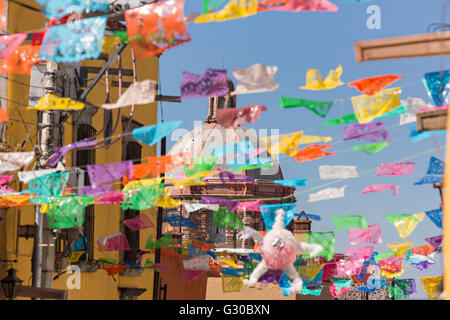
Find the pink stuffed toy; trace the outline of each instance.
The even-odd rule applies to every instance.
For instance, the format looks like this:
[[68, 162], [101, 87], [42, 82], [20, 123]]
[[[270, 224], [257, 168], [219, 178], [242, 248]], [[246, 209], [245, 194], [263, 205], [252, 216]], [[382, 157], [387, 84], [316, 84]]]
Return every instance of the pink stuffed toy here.
[[302, 280], [293, 264], [296, 259], [297, 252], [302, 251], [308, 251], [311, 257], [315, 256], [321, 252], [323, 248], [318, 244], [310, 244], [297, 241], [292, 233], [284, 227], [284, 221], [285, 213], [283, 209], [279, 209], [272, 228], [265, 236], [262, 235], [255, 230], [246, 226], [238, 235], [238, 240], [244, 240], [250, 238], [254, 239], [258, 244], [261, 250], [262, 260], [254, 269], [248, 280], [243, 280], [247, 286], [252, 287], [257, 283], [258, 279], [266, 273], [270, 269], [280, 269], [284, 271], [289, 278], [293, 280], [290, 288], [296, 292], [301, 292], [303, 284]]

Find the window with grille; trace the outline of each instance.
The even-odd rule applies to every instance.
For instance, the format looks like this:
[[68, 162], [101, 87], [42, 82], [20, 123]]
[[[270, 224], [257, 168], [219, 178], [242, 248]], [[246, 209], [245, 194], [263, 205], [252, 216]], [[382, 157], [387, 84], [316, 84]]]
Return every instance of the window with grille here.
[[[90, 261], [94, 258], [94, 246], [95, 242], [94, 229], [94, 205], [90, 205], [85, 208], [85, 221], [83, 225], [83, 235], [86, 240], [87, 249], [87, 253]], [[95, 164], [95, 149], [91, 149], [89, 150], [78, 150], [75, 152], [74, 165], [85, 169], [84, 174], [84, 185], [90, 185], [89, 177], [85, 166], [89, 164]], [[96, 132], [95, 128], [88, 124], [79, 124], [76, 128], [75, 141], [80, 141], [80, 140], [94, 136]]]
[[[130, 261], [135, 263], [137, 259], [137, 254], [139, 250], [140, 246], [140, 234], [139, 230], [135, 231], [132, 231], [127, 227], [121, 224], [121, 230], [126, 236], [131, 250], [121, 251], [121, 262]], [[138, 143], [134, 141], [124, 141], [123, 145], [124, 149], [124, 155], [123, 160], [132, 160], [134, 164], [141, 163], [142, 150], [142, 146]], [[136, 210], [122, 210], [122, 221], [125, 220], [134, 218], [140, 214], [140, 211]]]

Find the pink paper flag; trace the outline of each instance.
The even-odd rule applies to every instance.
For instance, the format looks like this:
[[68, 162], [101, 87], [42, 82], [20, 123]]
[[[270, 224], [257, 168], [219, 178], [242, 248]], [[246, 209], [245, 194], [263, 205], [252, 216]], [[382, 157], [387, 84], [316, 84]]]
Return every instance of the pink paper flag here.
[[180, 269], [181, 277], [181, 281], [184, 283], [186, 283], [194, 280], [198, 278], [202, 275], [208, 271], [198, 270], [188, 270], [182, 269], [181, 271]]
[[350, 258], [354, 260], [369, 260], [372, 255], [374, 248], [373, 246], [363, 246], [365, 247], [360, 247], [346, 248], [346, 250]]
[[255, 201], [239, 202], [237, 206], [236, 206], [234, 210], [239, 211], [244, 210], [244, 209], [248, 211], [256, 211], [260, 212], [260, 205], [264, 204], [263, 203], [261, 200], [257, 200]]
[[382, 243], [381, 234], [381, 229], [380, 224], [377, 224], [373, 225], [369, 225], [367, 229], [363, 228], [352, 229], [348, 231], [349, 235], [349, 240], [351, 245], [355, 245], [365, 243], [381, 244]]
[[390, 189], [392, 190], [394, 197], [398, 192], [399, 186], [397, 185], [372, 185], [364, 188], [363, 193], [364, 194], [379, 191]]
[[116, 233], [101, 239], [96, 239], [99, 247], [100, 252], [101, 251], [125, 251], [130, 250], [129, 244], [125, 234], [121, 233]]
[[413, 174], [414, 170], [415, 164], [414, 162], [407, 162], [403, 163], [395, 163], [391, 164], [387, 163], [381, 163], [378, 168], [376, 174], [376, 175], [380, 176], [384, 176], [388, 175], [392, 176], [401, 175], [409, 175]]
[[2, 36], [0, 36], [0, 59], [7, 59], [14, 51], [27, 37], [27, 33], [17, 33], [15, 34], [8, 35]]
[[277, 1], [269, 0], [261, 0], [258, 4], [258, 11], [274, 10], [281, 11], [289, 11], [293, 12], [306, 11], [328, 11], [333, 12], [338, 11], [338, 7], [332, 3], [326, 0], [281, 0]]
[[112, 192], [105, 195], [100, 198], [95, 198], [95, 203], [100, 204], [119, 204], [123, 203], [123, 200], [124, 196], [122, 192]]
[[360, 275], [363, 264], [363, 260], [341, 260], [336, 263], [336, 267], [337, 277], [340, 278], [340, 277], [345, 278], [351, 277], [353, 275]]
[[217, 118], [217, 122], [223, 126], [227, 128], [235, 128], [236, 126], [245, 122], [253, 123], [259, 118], [262, 111], [266, 111], [268, 109], [262, 105], [253, 105], [246, 106], [241, 108], [227, 108], [218, 110]]
[[153, 227], [154, 225], [150, 219], [149, 217], [144, 214], [141, 214], [136, 217], [131, 219], [124, 220], [123, 223], [125, 225], [132, 231], [135, 231], [147, 228]]

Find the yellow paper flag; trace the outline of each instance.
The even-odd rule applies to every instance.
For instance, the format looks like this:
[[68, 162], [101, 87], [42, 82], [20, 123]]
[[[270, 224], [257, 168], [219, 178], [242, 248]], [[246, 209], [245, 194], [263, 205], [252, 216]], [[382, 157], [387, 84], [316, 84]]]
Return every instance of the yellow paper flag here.
[[25, 109], [40, 110], [81, 110], [85, 107], [84, 103], [67, 98], [61, 98], [56, 96], [52, 94], [46, 94], [40, 99], [35, 107], [28, 107]]
[[394, 253], [394, 254], [396, 257], [400, 257], [404, 254], [409, 250], [413, 243], [412, 241], [408, 241], [410, 242], [391, 243], [386, 245], [390, 248], [391, 248]]
[[266, 142], [268, 152], [273, 155], [276, 154], [283, 153], [289, 156], [294, 156], [297, 154], [299, 145], [320, 142], [327, 142], [332, 141], [332, 137], [310, 136], [303, 135], [303, 131], [299, 131], [292, 133], [274, 136], [271, 136], [264, 138], [265, 144]]
[[319, 70], [313, 69], [308, 69], [306, 77], [306, 85], [299, 88], [301, 89], [316, 90], [321, 90], [332, 89], [336, 87], [345, 84], [339, 79], [343, 71], [342, 65], [339, 65], [335, 70], [331, 70], [325, 79], [323, 79], [322, 75]]
[[313, 281], [314, 279], [322, 269], [325, 265], [326, 264], [317, 264], [313, 265], [302, 265], [298, 266], [298, 273], [300, 277], [301, 278], [307, 281]]
[[414, 217], [406, 217], [406, 218], [395, 221], [394, 224], [398, 231], [401, 238], [404, 239], [410, 235], [414, 230], [420, 221], [421, 222], [424, 218], [425, 213], [418, 213], [420, 214], [415, 214], [411, 215]]
[[372, 96], [363, 95], [357, 96], [351, 98], [354, 110], [355, 115], [359, 123], [369, 123], [374, 119], [381, 116], [386, 113], [400, 106], [401, 102], [401, 95], [402, 89], [399, 87], [395, 88], [384, 90]]
[[182, 205], [183, 203], [184, 202], [180, 201], [174, 199], [170, 197], [170, 190], [168, 189], [163, 189], [162, 193], [160, 194], [160, 198], [157, 200], [156, 205], [157, 207], [168, 208], [174, 208]]
[[432, 277], [425, 277], [419, 278], [421, 281], [425, 292], [430, 300], [435, 300], [439, 298], [442, 292], [442, 281], [443, 277], [441, 276], [436, 276]]
[[223, 9], [217, 12], [213, 12], [200, 15], [196, 18], [195, 23], [203, 23], [217, 21], [222, 21], [241, 18], [258, 13], [258, 0], [230, 0]]

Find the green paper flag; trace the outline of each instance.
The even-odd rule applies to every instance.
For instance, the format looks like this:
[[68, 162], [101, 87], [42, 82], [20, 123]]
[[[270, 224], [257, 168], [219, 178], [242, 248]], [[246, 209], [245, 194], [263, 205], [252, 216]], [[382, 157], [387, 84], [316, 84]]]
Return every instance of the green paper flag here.
[[368, 225], [365, 219], [365, 217], [361, 216], [350, 215], [346, 216], [332, 216], [334, 222], [338, 231], [347, 230], [358, 228], [363, 228], [367, 229]]
[[121, 208], [124, 210], [132, 209], [133, 210], [143, 210], [148, 209], [156, 205], [156, 201], [157, 202], [163, 189], [164, 183], [140, 187], [135, 189], [131, 189], [124, 191], [124, 197], [123, 202]]
[[390, 298], [394, 298], [394, 300], [399, 300], [407, 298], [409, 298], [409, 295], [405, 295], [402, 290], [398, 287], [394, 286], [389, 286], [388, 289], [388, 293]]
[[382, 260], [386, 259], [395, 255], [396, 254], [392, 251], [387, 251], [389, 252], [381, 253], [380, 253], [374, 256], [374, 259], [377, 264]]
[[84, 222], [85, 218], [85, 207], [94, 204], [94, 196], [69, 196], [67, 197], [53, 197], [50, 201], [54, 202], [48, 204], [48, 216], [49, 224], [50, 228], [57, 229], [65, 229], [72, 228], [76, 226], [82, 226]]
[[214, 166], [216, 164], [217, 158], [213, 156], [207, 156], [199, 158], [194, 158], [193, 161], [194, 166], [192, 168], [188, 168], [185, 164], [184, 167], [184, 171], [187, 177], [193, 176], [197, 174], [199, 174], [206, 171], [210, 171]]
[[280, 104], [283, 108], [304, 107], [313, 112], [319, 116], [325, 118], [329, 112], [333, 104], [333, 101], [323, 102], [324, 101], [306, 100], [298, 98], [282, 97], [280, 99]]
[[155, 241], [153, 241], [153, 237], [151, 234], [148, 238], [145, 247], [145, 249], [155, 249], [170, 248], [174, 248], [175, 246], [173, 242], [172, 238], [170, 234], [166, 234], [163, 236]]
[[[334, 257], [335, 251], [335, 237], [334, 232], [312, 232], [308, 233], [303, 233], [303, 242], [310, 243], [319, 244], [324, 248], [318, 256], [323, 256], [328, 262]], [[306, 253], [306, 258], [310, 258], [309, 253]]]
[[352, 149], [354, 151], [361, 151], [365, 152], [370, 155], [372, 155], [378, 152], [390, 144], [387, 142], [380, 142], [382, 143], [365, 144], [367, 145], [353, 146]]
[[243, 228], [243, 223], [239, 218], [235, 212], [232, 212], [228, 210], [228, 209], [224, 207], [220, 207], [218, 210], [213, 212], [213, 217], [216, 228], [224, 228], [236, 230], [239, 230]]
[[351, 114], [350, 114], [335, 118], [327, 120], [325, 120], [322, 126], [322, 128], [328, 127], [341, 125], [346, 124], [357, 123], [358, 121], [355, 114], [353, 113]]

